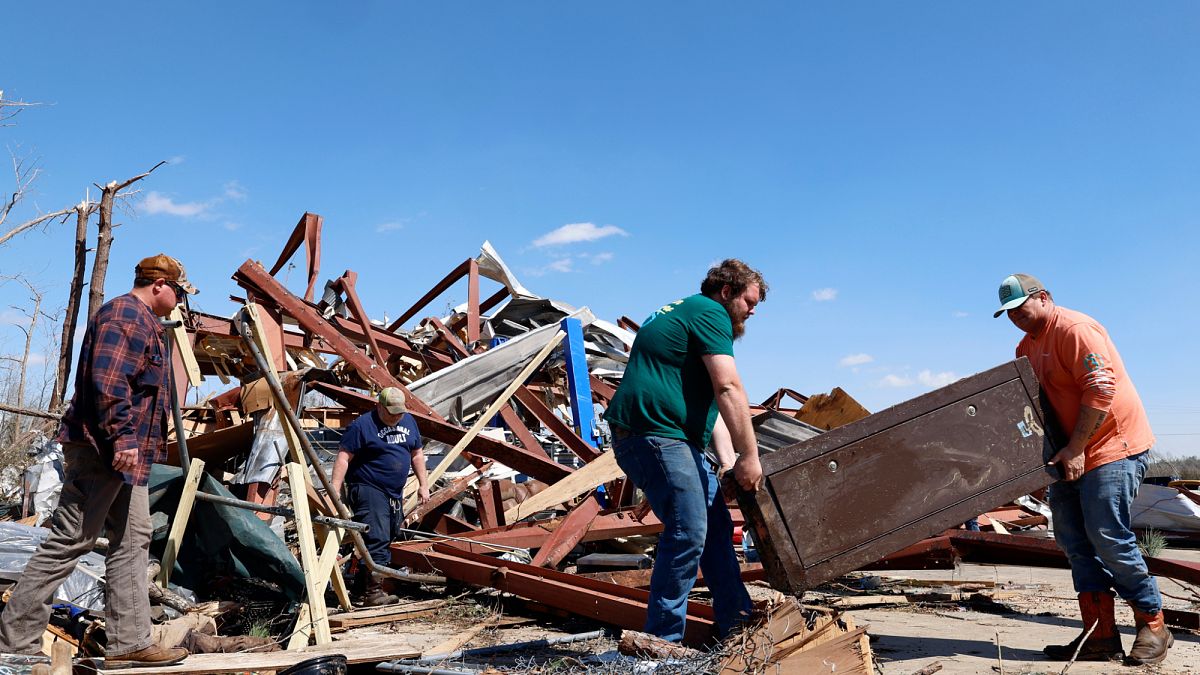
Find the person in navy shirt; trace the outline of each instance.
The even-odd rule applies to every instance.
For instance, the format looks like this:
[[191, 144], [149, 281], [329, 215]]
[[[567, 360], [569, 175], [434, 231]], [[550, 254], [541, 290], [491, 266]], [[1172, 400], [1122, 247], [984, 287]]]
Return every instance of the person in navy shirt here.
[[[391, 566], [389, 544], [399, 537], [403, 524], [403, 507], [404, 489], [410, 470], [416, 475], [419, 484], [418, 497], [421, 504], [428, 502], [429, 491], [422, 439], [412, 415], [407, 412], [405, 395], [401, 389], [389, 386], [381, 391], [378, 404], [374, 410], [361, 416], [349, 425], [342, 436], [332, 475], [332, 488], [343, 496], [354, 515], [354, 520], [370, 527], [364, 538], [370, 556], [377, 565]], [[384, 593], [376, 576], [368, 572], [366, 565], [360, 565], [352, 586], [352, 593], [363, 606], [378, 606], [397, 602], [396, 596]]]

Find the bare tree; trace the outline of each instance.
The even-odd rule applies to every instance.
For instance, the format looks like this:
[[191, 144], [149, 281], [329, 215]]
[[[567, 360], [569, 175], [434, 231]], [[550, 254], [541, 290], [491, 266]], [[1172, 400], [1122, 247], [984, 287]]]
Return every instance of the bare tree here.
[[[18, 365], [15, 401], [15, 406], [22, 409], [25, 405], [25, 395], [31, 349], [39, 318], [53, 319], [41, 311], [44, 293], [21, 275], [15, 275], [7, 278], [18, 281], [28, 289], [33, 306], [32, 310], [25, 310], [16, 306], [12, 308], [24, 313], [29, 320], [28, 326], [17, 323], [16, 327], [24, 333], [25, 337], [23, 352], [19, 360], [11, 356], [0, 355], [0, 359], [12, 361]], [[14, 443], [21, 430], [20, 418], [16, 417], [11, 427], [11, 437]]]
[[[102, 187], [97, 185], [102, 191], [99, 212], [98, 237], [89, 290], [88, 320], [92, 318], [104, 303], [104, 286], [110, 249], [113, 241], [112, 232], [114, 225], [112, 221], [112, 213], [115, 200], [128, 194], [119, 194], [123, 189], [147, 176], [166, 162], [161, 161], [146, 172], [121, 182], [113, 181]], [[64, 345], [65, 350], [70, 345]]]
[[74, 207], [77, 220], [76, 226], [74, 256], [74, 267], [66, 312], [63, 321], [58, 363], [49, 408], [53, 410], [58, 410], [64, 401], [66, 385], [69, 379], [72, 365], [74, 339], [82, 294], [86, 264], [86, 243], [87, 227], [91, 214], [96, 211], [98, 204], [85, 195], [85, 199]]

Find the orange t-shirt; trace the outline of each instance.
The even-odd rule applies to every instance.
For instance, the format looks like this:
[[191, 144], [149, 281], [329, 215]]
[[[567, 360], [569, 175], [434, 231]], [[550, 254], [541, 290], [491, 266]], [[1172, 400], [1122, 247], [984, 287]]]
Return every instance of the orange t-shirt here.
[[1037, 338], [1026, 335], [1017, 346], [1015, 354], [1029, 358], [1047, 397], [1065, 432], [1069, 435], [1076, 425], [1080, 404], [1108, 413], [1085, 449], [1085, 471], [1140, 453], [1152, 447], [1155, 441], [1144, 407], [1116, 349], [1104, 328], [1092, 318], [1082, 313], [1056, 306], [1045, 329]]

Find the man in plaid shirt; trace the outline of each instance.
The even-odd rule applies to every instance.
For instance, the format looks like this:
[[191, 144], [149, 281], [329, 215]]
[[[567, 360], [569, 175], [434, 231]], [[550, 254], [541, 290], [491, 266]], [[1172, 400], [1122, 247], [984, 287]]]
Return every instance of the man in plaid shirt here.
[[92, 550], [97, 538], [107, 529], [109, 547], [106, 558], [105, 604], [107, 620], [106, 668], [178, 664], [189, 652], [180, 648], [164, 648], [152, 642], [147, 575], [151, 528], [146, 487], [151, 464], [165, 459], [164, 437], [170, 396], [167, 372], [171, 358], [166, 352], [158, 317], [167, 317], [188, 293], [195, 293], [180, 262], [162, 253], [145, 259], [136, 266], [133, 290], [106, 303], [88, 322], [75, 379], [75, 393], [57, 437], [63, 443], [66, 475], [58, 507], [51, 520], [49, 536], [30, 560], [0, 617], [0, 653], [39, 654], [53, 595], [82, 555]]

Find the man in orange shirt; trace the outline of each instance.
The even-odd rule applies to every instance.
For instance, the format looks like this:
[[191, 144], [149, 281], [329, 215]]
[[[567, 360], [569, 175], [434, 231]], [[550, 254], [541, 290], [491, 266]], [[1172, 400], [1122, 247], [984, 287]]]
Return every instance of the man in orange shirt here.
[[[1060, 466], [1064, 478], [1050, 487], [1049, 496], [1056, 541], [1068, 557], [1083, 619], [1084, 633], [1095, 624], [1095, 628], [1079, 651], [1078, 660], [1101, 661], [1124, 656], [1114, 614], [1114, 590], [1132, 607], [1138, 632], [1126, 661], [1133, 665], [1162, 662], [1174, 640], [1163, 620], [1161, 595], [1154, 578], [1150, 575], [1131, 527], [1130, 510], [1147, 467], [1149, 451], [1155, 441], [1143, 405], [1106, 330], [1090, 316], [1056, 305], [1041, 281], [1027, 274], [1017, 274], [1005, 278], [999, 289], [1001, 306], [994, 316], [1007, 312], [1012, 323], [1025, 333], [1015, 352], [1030, 359], [1046, 397], [1063, 428], [1072, 430], [1068, 443], [1049, 462]], [[1084, 637], [1083, 633], [1069, 644], [1045, 646], [1044, 653], [1052, 660], [1069, 660]]]

